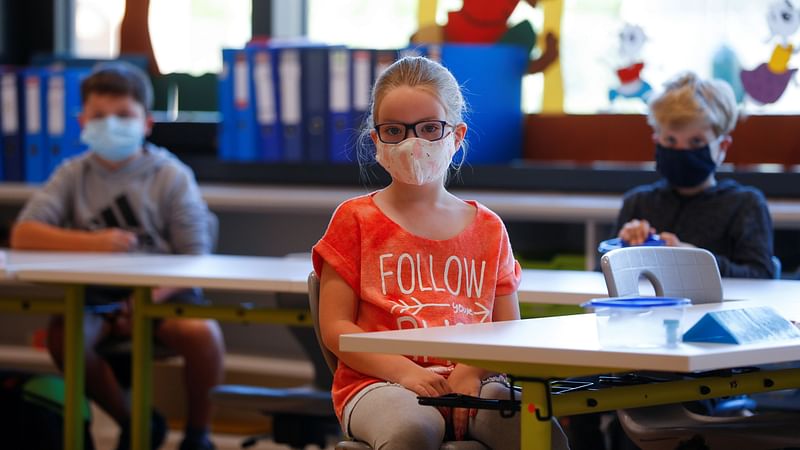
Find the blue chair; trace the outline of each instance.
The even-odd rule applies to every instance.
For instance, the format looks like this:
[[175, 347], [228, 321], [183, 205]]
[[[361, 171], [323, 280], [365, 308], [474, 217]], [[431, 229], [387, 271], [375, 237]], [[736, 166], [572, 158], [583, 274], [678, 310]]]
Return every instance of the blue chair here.
[[[297, 387], [279, 388], [245, 385], [221, 385], [214, 389], [212, 396], [215, 403], [231, 408], [255, 411], [272, 418], [272, 431], [247, 438], [242, 443], [242, 447], [254, 446], [258, 441], [270, 439], [277, 443], [286, 444], [295, 449], [303, 449], [310, 443], [324, 449], [330, 438], [337, 438], [340, 433], [339, 423], [334, 413], [331, 395], [332, 375], [318, 346], [314, 331], [307, 327], [289, 327], [289, 331], [301, 346], [306, 356], [311, 362], [314, 369], [314, 377], [309, 385]], [[278, 307], [291, 308], [304, 308], [308, 302], [305, 295], [277, 295]]]

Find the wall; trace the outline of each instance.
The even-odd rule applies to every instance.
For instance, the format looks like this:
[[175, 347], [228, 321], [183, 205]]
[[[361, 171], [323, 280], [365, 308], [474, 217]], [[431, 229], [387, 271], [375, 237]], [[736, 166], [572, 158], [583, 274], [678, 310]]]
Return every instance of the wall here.
[[[654, 150], [651, 139], [652, 131], [643, 115], [616, 115], [598, 114], [594, 115], [528, 115], [526, 119], [524, 150], [524, 158], [529, 161], [569, 161], [591, 163], [598, 161], [652, 161]], [[796, 132], [800, 124], [800, 116], [774, 116], [755, 115], [742, 119], [732, 134], [733, 145], [728, 153], [727, 161], [736, 165], [738, 169], [752, 164], [773, 163], [788, 166], [800, 164], [800, 133]]]

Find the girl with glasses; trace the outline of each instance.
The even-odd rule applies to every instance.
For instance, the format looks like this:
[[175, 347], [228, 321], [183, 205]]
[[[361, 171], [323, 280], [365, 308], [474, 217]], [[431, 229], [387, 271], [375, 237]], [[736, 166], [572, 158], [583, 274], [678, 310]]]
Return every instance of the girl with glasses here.
[[[521, 272], [511, 248], [504, 224], [496, 214], [474, 201], [461, 200], [445, 189], [445, 179], [454, 154], [464, 143], [467, 127], [463, 119], [465, 104], [458, 83], [446, 68], [424, 57], [409, 57], [399, 60], [383, 72], [374, 85], [371, 110], [364, 133], [375, 143], [376, 160], [393, 178], [387, 188], [343, 202], [335, 211], [325, 235], [313, 248], [314, 268], [321, 280], [320, 303], [320, 328], [324, 344], [340, 359], [333, 383], [334, 407], [346, 435], [381, 449], [438, 449], [444, 440], [474, 439], [495, 450], [519, 448], [519, 414], [507, 420], [495, 411], [440, 408], [418, 405], [417, 396], [437, 396], [453, 393], [507, 400], [510, 391], [501, 375], [476, 367], [428, 357], [339, 352], [339, 338], [342, 334], [520, 319], [516, 292]], [[568, 448], [562, 432], [554, 425], [554, 448]]]

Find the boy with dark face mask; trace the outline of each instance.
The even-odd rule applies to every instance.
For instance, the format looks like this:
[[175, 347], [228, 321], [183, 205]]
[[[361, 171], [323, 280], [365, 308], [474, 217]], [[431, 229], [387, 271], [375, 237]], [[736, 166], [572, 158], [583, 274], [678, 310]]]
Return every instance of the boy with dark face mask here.
[[650, 235], [656, 234], [670, 246], [699, 247], [714, 252], [722, 277], [759, 278], [773, 278], [775, 269], [772, 262], [772, 223], [763, 194], [755, 188], [743, 186], [732, 180], [716, 180], [715, 171], [721, 165], [732, 142], [731, 133], [737, 121], [737, 107], [733, 91], [727, 83], [719, 80], [703, 81], [692, 73], [686, 73], [667, 83], [664, 91], [650, 101], [648, 120], [654, 131], [653, 140], [656, 145], [655, 157], [658, 172], [663, 178], [654, 184], [637, 187], [625, 194], [624, 202], [617, 221], [618, 237], [632, 245], [642, 244]]
[[[98, 67], [81, 84], [82, 112], [79, 118], [82, 130], [81, 140], [88, 145], [88, 151], [64, 162], [25, 206], [11, 232], [11, 246], [16, 249], [177, 254], [206, 254], [212, 250], [215, 219], [201, 197], [192, 171], [168, 151], [144, 141], [154, 122], [148, 110], [152, 103], [152, 88], [145, 74], [136, 67], [122, 63], [107, 63]], [[185, 438], [179, 449], [214, 449], [207, 434], [211, 410], [209, 390], [221, 381], [223, 348], [221, 331], [216, 321], [193, 319], [186, 320], [164, 319], [153, 328], [157, 339], [184, 357], [188, 413]], [[130, 337], [129, 290], [94, 287], [86, 289], [86, 305], [120, 302], [123, 313], [112, 318], [89, 314], [85, 319], [84, 332], [86, 343], [86, 391], [122, 428], [118, 449], [128, 449], [130, 444], [130, 412], [126, 397], [107, 362], [97, 354], [96, 345], [108, 338]], [[153, 301], [196, 303], [203, 299], [197, 289], [158, 288], [153, 291]], [[58, 366], [63, 367], [63, 317], [55, 316], [48, 330], [48, 348]], [[159, 448], [166, 431], [163, 418], [154, 413], [152, 426], [153, 448]]]

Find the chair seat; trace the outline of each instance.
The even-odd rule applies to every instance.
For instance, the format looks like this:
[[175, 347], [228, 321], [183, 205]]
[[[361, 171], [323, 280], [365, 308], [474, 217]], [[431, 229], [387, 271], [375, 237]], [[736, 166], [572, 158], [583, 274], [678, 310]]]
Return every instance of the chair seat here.
[[745, 448], [751, 450], [769, 449], [789, 447], [800, 447], [800, 432], [795, 424], [800, 423], [800, 414], [767, 413], [750, 416], [718, 417], [695, 414], [678, 404], [659, 406], [618, 411], [621, 424], [630, 438], [644, 450], [674, 449], [679, 442], [686, 441], [697, 435], [702, 436], [710, 449]]
[[[440, 446], [440, 450], [486, 450], [485, 446], [479, 442], [475, 441], [448, 441], [450, 442], [445, 442]], [[337, 450], [372, 450], [372, 447], [364, 443], [356, 441], [340, 441], [335, 448]]]
[[364, 443], [356, 441], [339, 441], [335, 447], [335, 450], [372, 450], [372, 447]]
[[445, 442], [440, 446], [440, 450], [486, 450], [486, 447], [481, 443], [477, 441], [452, 441], [448, 442]]
[[[96, 348], [97, 353], [104, 357], [130, 357], [133, 352], [133, 346], [132, 339], [128, 338], [124, 339], [107, 339], [99, 343]], [[154, 359], [164, 359], [178, 356], [178, 353], [163, 344], [158, 340], [154, 340], [152, 350]]]
[[760, 412], [775, 411], [800, 413], [800, 390], [793, 390], [789, 391], [778, 391], [755, 394], [750, 396], [755, 403], [755, 409]]
[[330, 392], [318, 390], [311, 387], [274, 388], [254, 386], [236, 385], [223, 385], [215, 388], [212, 392], [212, 397], [214, 401], [238, 408], [253, 409], [269, 415], [280, 414], [299, 414], [324, 417], [333, 416], [334, 414]]

